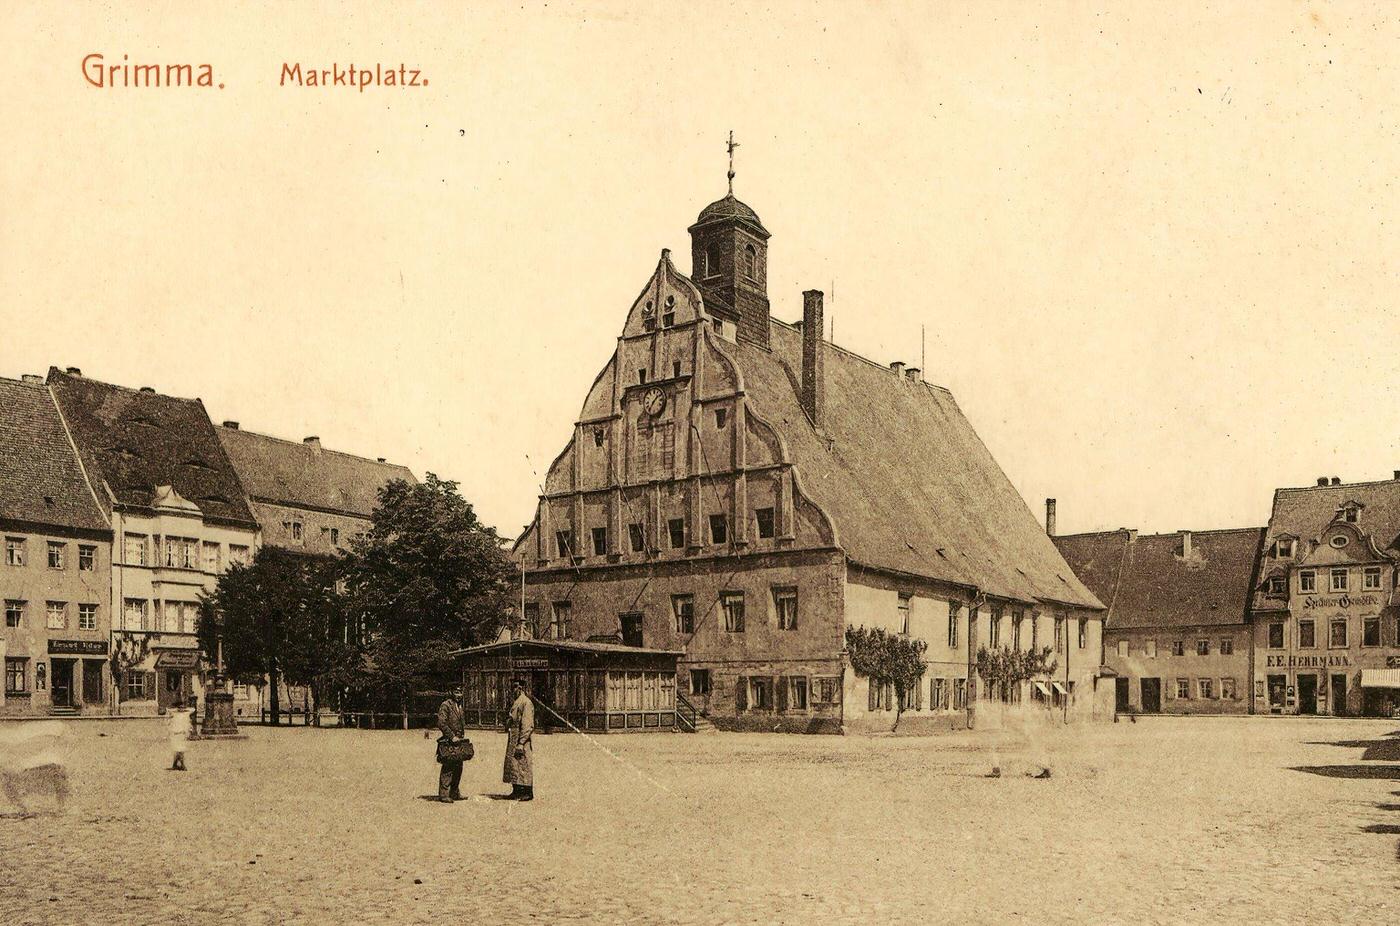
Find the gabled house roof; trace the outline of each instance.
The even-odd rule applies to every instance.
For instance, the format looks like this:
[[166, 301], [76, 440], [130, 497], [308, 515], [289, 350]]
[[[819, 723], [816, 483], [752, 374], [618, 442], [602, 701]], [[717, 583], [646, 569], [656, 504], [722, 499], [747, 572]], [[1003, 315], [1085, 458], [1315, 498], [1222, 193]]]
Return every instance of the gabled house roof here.
[[231, 427], [216, 427], [216, 432], [244, 487], [254, 500], [342, 513], [368, 519], [377, 503], [379, 489], [390, 480], [401, 479], [414, 484], [417, 480], [408, 468], [322, 448], [318, 441], [291, 441]]
[[47, 379], [105, 512], [114, 505], [151, 509], [159, 487], [167, 486], [200, 509], [205, 518], [252, 529], [257, 528], [244, 491], [200, 400], [178, 398], [101, 382], [51, 368]]
[[82, 469], [77, 452], [69, 438], [53, 396], [42, 382], [25, 382], [0, 377], [0, 518], [17, 521], [83, 530], [110, 531]]
[[773, 425], [793, 456], [801, 490], [821, 507], [833, 521], [838, 542], [850, 560], [859, 565], [976, 588], [985, 594], [1030, 602], [1040, 600], [1097, 609], [1103, 605], [1074, 573], [982, 442], [947, 389], [918, 381], [823, 341], [826, 402], [820, 429], [814, 427], [801, 405], [802, 333], [795, 327], [770, 318], [769, 351], [750, 343], [716, 340], [741, 370], [754, 413]]
[[1369, 535], [1381, 551], [1400, 552], [1400, 480], [1385, 481], [1293, 488], [1280, 488], [1275, 491], [1267, 538], [1268, 544], [1279, 537], [1290, 536], [1309, 541], [1318, 540], [1327, 526], [1337, 519], [1340, 510], [1349, 502], [1359, 505], [1358, 519], [1354, 526], [1364, 535]]
[[1190, 554], [1184, 555], [1183, 533], [1140, 535], [1126, 529], [1056, 537], [1054, 541], [1066, 560], [1108, 606], [1107, 629], [1141, 629], [1240, 624], [1246, 622], [1253, 589], [1257, 582], [1264, 528], [1247, 528], [1190, 532]]

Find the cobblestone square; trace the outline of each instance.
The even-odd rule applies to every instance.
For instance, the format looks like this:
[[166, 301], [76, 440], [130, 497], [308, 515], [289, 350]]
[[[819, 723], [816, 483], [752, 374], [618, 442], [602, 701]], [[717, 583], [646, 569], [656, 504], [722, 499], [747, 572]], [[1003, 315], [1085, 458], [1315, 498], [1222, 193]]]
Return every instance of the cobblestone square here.
[[[163, 722], [70, 722], [64, 744], [74, 794], [65, 813], [0, 816], [0, 888], [8, 923], [58, 923], [799, 922], [1255, 923], [1395, 921], [1400, 847], [1400, 742], [1394, 721], [1150, 717], [1137, 723], [1051, 728], [1031, 747], [1009, 734], [977, 731], [934, 737], [811, 737], [741, 734], [537, 738], [537, 800], [531, 805], [498, 800], [503, 736], [480, 732], [462, 785], [471, 800], [449, 806], [434, 802], [433, 742], [420, 732], [249, 728], [247, 740], [192, 742], [187, 774], [169, 773]], [[1041, 756], [1054, 768], [1049, 781], [1027, 776]], [[1003, 763], [1003, 778], [985, 777], [994, 760]]]

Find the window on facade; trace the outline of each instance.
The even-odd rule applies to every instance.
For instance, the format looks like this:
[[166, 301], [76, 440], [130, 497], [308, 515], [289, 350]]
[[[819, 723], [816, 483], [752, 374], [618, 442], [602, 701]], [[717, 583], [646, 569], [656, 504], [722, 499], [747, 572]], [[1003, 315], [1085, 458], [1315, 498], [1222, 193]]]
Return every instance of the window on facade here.
[[607, 532], [606, 527], [593, 527], [591, 532], [594, 556], [603, 556], [607, 554]]
[[693, 595], [673, 595], [672, 602], [676, 633], [689, 635], [694, 633], [694, 606]]
[[1196, 654], [1202, 656], [1208, 656], [1210, 653], [1210, 640], [1198, 640], [1196, 644]]
[[1198, 679], [1199, 696], [1203, 699], [1214, 699], [1215, 696], [1213, 679], [1206, 678]]
[[760, 508], [755, 510], [757, 533], [758, 537], [766, 539], [773, 538], [775, 534], [774, 508]]
[[1157, 648], [1155, 639], [1149, 639], [1145, 641], [1144, 648], [1144, 656], [1148, 658], [1155, 658], [1157, 654]]
[[1300, 620], [1298, 624], [1299, 640], [1299, 644], [1300, 648], [1310, 648], [1316, 646], [1315, 622], [1311, 620]]
[[1381, 569], [1377, 566], [1367, 567], [1363, 570], [1363, 590], [1377, 590], [1381, 588]]
[[690, 678], [690, 693], [694, 695], [706, 695], [712, 692], [712, 684], [711, 669], [691, 669], [689, 674]]
[[1222, 638], [1219, 642], [1219, 651], [1220, 655], [1233, 655], [1233, 638], [1227, 638]]
[[47, 601], [46, 606], [46, 629], [63, 629], [67, 627], [66, 613], [67, 603], [60, 601]]
[[1189, 679], [1183, 678], [1176, 679], [1177, 699], [1190, 700], [1190, 684]]
[[930, 709], [936, 711], [947, 710], [948, 691], [946, 678], [935, 677], [930, 680]]
[[1087, 619], [1083, 617], [1077, 618], [1077, 646], [1080, 650], [1086, 648], [1087, 640]]
[[1000, 645], [1000, 633], [1003, 613], [1001, 606], [993, 606], [990, 617], [989, 640], [991, 647], [995, 648]]
[[1347, 506], [1343, 511], [1343, 517], [1345, 522], [1350, 523], [1357, 523], [1359, 512], [1357, 506]]
[[826, 705], [839, 704], [841, 691], [839, 678], [828, 677], [814, 678], [813, 687], [813, 698], [817, 704]]
[[1339, 592], [1346, 591], [1348, 587], [1348, 570], [1344, 568], [1335, 568], [1330, 570], [1330, 590], [1333, 592]]
[[1220, 698], [1224, 700], [1236, 700], [1236, 683], [1234, 678], [1230, 677], [1220, 678]]
[[788, 684], [788, 710], [808, 710], [808, 695], [807, 678], [803, 676], [791, 676], [787, 678]]
[[531, 637], [537, 639], [542, 637], [542, 628], [540, 624], [540, 609], [538, 603], [531, 602], [525, 604], [523, 615], [525, 628]]
[[97, 605], [84, 603], [78, 606], [78, 628], [81, 630], [95, 630], [97, 625]]
[[572, 542], [572, 532], [568, 530], [560, 530], [556, 532], [556, 543], [557, 555], [561, 558], [568, 558], [572, 556], [573, 543]]
[[675, 460], [675, 430], [673, 422], [660, 422], [648, 420], [638, 423], [633, 449], [633, 471], [638, 478], [667, 478], [674, 474]]
[[743, 632], [745, 628], [745, 601], [743, 592], [723, 592], [720, 600], [724, 615], [726, 632]]
[[95, 565], [96, 547], [92, 545], [82, 545], [80, 544], [78, 548], [78, 567], [80, 571], [93, 571]]
[[1064, 617], [1061, 615], [1056, 615], [1054, 619], [1054, 648], [1057, 653], [1064, 651]]
[[675, 300], [674, 296], [667, 295], [665, 303], [665, 310], [662, 316], [662, 326], [667, 328], [672, 327], [675, 323], [675, 312], [674, 310]]
[[[209, 542], [205, 541], [202, 546], [203, 558], [202, 567], [205, 572], [212, 573], [218, 573], [221, 569], [220, 544], [216, 542]], [[334, 538], [335, 532], [332, 528], [332, 535]]]
[[1129, 642], [1126, 640], [1119, 640], [1117, 643], [1117, 655], [1120, 657], [1127, 657], [1129, 654]]
[[1020, 651], [1022, 647], [1022, 635], [1023, 611], [1019, 609], [1013, 610], [1012, 625], [1013, 650]]
[[709, 523], [711, 539], [711, 543], [715, 545], [722, 545], [728, 542], [727, 531], [727, 517], [723, 514], [711, 514], [709, 517]]
[[1308, 593], [1316, 591], [1316, 573], [1312, 570], [1303, 570], [1299, 572], [1299, 592]]
[[758, 273], [757, 268], [757, 254], [754, 245], [746, 245], [743, 252], [744, 260], [744, 270], [745, 276], [752, 280], [757, 280]]
[[22, 626], [24, 617], [25, 601], [21, 600], [7, 600], [4, 602], [5, 616], [5, 626], [8, 628], [16, 628]]
[[1282, 538], [1275, 541], [1275, 556], [1281, 558], [1288, 558], [1293, 556], [1294, 548], [1292, 539]]
[[23, 566], [25, 563], [25, 543], [24, 538], [7, 537], [5, 541], [5, 548], [6, 564], [10, 566]]
[[898, 617], [901, 634], [909, 635], [910, 632], [911, 595], [904, 593], [900, 593], [897, 600]]
[[291, 536], [293, 541], [298, 542], [302, 542], [304, 527], [303, 522], [299, 521], [291, 521]]
[[54, 541], [47, 541], [47, 566], [51, 569], [63, 569], [64, 567], [66, 544]]
[[134, 701], [146, 700], [154, 695], [148, 688], [148, 674], [137, 670], [127, 670], [125, 674], [124, 683], [125, 692], [123, 700]]
[[715, 425], [717, 429], [724, 429], [727, 423], [727, 409], [723, 408], [718, 408], [714, 413]]
[[950, 601], [948, 611], [948, 646], [951, 648], [957, 648], [959, 644], [960, 605], [956, 602]]
[[234, 565], [248, 565], [251, 559], [249, 547], [245, 545], [233, 544], [229, 544], [229, 555], [230, 563]]
[[644, 620], [642, 612], [627, 612], [619, 615], [619, 623], [623, 644], [639, 648], [644, 646], [643, 637], [643, 624]]
[[1184, 656], [1184, 641], [1173, 641], [1172, 648], [1172, 656]]
[[151, 628], [146, 627], [147, 601], [143, 599], [126, 598], [124, 602], [123, 615], [123, 628], [130, 630], [146, 630]]
[[645, 545], [645, 537], [642, 524], [638, 523], [628, 524], [629, 541], [632, 552], [643, 552]]
[[684, 519], [669, 519], [668, 524], [669, 543], [672, 549], [682, 549], [685, 545], [685, 524]]
[[552, 614], [550, 632], [550, 637], [554, 639], [569, 639], [571, 615], [571, 603], [567, 601], [561, 601], [552, 603]]
[[638, 384], [645, 384], [647, 381], [647, 371], [645, 368], [637, 369]]
[[953, 680], [953, 696], [954, 700], [953, 707], [954, 710], [962, 710], [966, 708], [967, 702], [967, 680], [964, 678], [958, 678]]
[[1286, 592], [1286, 580], [1284, 576], [1271, 576], [1268, 581], [1268, 593], [1275, 595], [1284, 595]]
[[27, 692], [27, 659], [21, 658], [7, 657], [5, 661], [5, 690], [7, 694], [14, 694]]
[[1279, 622], [1269, 624], [1268, 635], [1268, 647], [1277, 649], [1284, 647], [1284, 624]]
[[797, 629], [798, 607], [798, 600], [797, 589], [790, 587], [773, 589], [773, 595], [778, 628], [782, 630], [793, 630]]
[[1330, 628], [1329, 647], [1347, 647], [1347, 623], [1345, 619], [1339, 618], [1331, 621]]
[[773, 691], [771, 678], [763, 677], [754, 677], [749, 679], [749, 689], [750, 693], [749, 704], [752, 709], [763, 710], [771, 710], [773, 706]]
[[720, 264], [717, 249], [710, 248], [706, 250], [704, 254], [704, 272], [707, 277], [719, 274]]
[[1381, 646], [1380, 620], [1379, 616], [1363, 618], [1363, 633], [1362, 646]]
[[600, 448], [604, 446], [605, 433], [604, 429], [600, 427], [594, 427], [592, 431], [593, 442], [595, 447]]

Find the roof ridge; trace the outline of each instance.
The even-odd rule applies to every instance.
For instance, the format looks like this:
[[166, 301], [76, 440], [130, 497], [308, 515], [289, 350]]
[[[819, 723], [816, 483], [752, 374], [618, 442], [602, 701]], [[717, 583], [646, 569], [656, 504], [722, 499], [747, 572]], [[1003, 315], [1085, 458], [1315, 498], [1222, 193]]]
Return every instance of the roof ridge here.
[[1334, 485], [1330, 484], [1325, 486], [1318, 485], [1291, 487], [1277, 487], [1276, 493], [1304, 492], [1325, 489], [1344, 489], [1350, 487], [1368, 487], [1393, 484], [1400, 488], [1400, 481], [1393, 478], [1358, 482], [1347, 482]]
[[[914, 380], [909, 380], [902, 374], [896, 373], [887, 365], [823, 338], [821, 343], [826, 346], [853, 359], [870, 365], [892, 376], [897, 380], [914, 382], [934, 389], [938, 389], [951, 395], [951, 390], [947, 387], [924, 379]], [[785, 327], [795, 333], [799, 333], [801, 329], [800, 323], [790, 323], [769, 315], [770, 323], [776, 323]]]
[[[296, 447], [304, 447], [309, 446], [305, 442], [276, 436], [243, 428], [227, 428], [222, 425], [215, 425], [217, 432], [225, 432], [247, 434], [257, 437], [275, 441]], [[343, 456], [373, 465], [407, 469], [405, 464], [392, 463], [387, 461], [380, 462], [378, 458], [371, 458], [350, 452], [322, 446], [321, 452]]]
[[[196, 396], [178, 396], [157, 390], [153, 387], [132, 387], [121, 384], [109, 382], [85, 375], [69, 374], [54, 367], [53, 371], [71, 380], [88, 382], [107, 387], [120, 390], [139, 395], [154, 395], [181, 402], [202, 403], [201, 397]], [[149, 389], [149, 392], [142, 390]]]

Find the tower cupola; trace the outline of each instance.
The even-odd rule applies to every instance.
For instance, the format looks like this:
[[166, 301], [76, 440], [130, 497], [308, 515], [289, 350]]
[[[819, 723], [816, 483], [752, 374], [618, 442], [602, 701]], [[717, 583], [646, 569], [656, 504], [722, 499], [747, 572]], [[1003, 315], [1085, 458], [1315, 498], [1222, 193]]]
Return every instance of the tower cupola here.
[[733, 195], [733, 149], [737, 147], [730, 134], [729, 190], [727, 195], [702, 209], [696, 221], [688, 230], [692, 239], [692, 279], [702, 292], [707, 313], [735, 324], [739, 339], [768, 347], [770, 306], [766, 291], [767, 243], [770, 235], [753, 209]]

